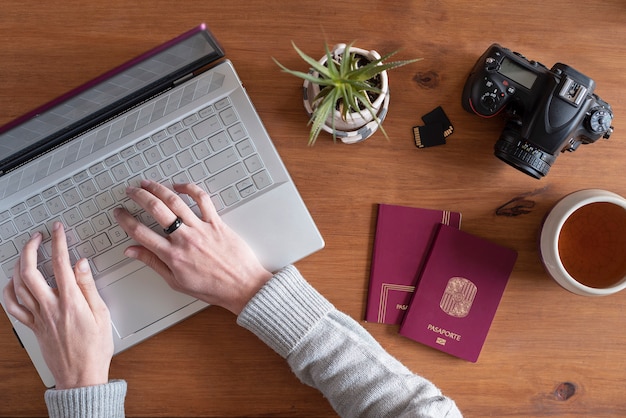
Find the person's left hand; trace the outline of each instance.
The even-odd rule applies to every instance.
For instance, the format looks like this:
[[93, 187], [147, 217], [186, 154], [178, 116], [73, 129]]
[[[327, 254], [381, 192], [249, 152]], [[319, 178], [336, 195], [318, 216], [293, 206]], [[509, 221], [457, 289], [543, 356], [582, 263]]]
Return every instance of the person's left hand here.
[[14, 276], [4, 290], [4, 298], [8, 312], [33, 331], [37, 338], [44, 358], [55, 379], [57, 389], [64, 389], [103, 384], [107, 383], [110, 364], [113, 353], [112, 329], [109, 310], [97, 291], [88, 262], [84, 258], [78, 261], [73, 270], [71, 266], [63, 226], [56, 221], [52, 235], [52, 259], [57, 288], [51, 288], [37, 268], [37, 251], [42, 241], [41, 233], [35, 233], [25, 246], [14, 270]]

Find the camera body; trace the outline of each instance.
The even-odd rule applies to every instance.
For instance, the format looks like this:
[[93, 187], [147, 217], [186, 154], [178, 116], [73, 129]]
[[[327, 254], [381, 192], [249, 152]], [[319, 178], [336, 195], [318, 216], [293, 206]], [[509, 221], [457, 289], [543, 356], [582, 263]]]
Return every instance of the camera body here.
[[550, 70], [539, 62], [527, 60], [523, 55], [493, 43], [478, 60], [468, 77], [462, 93], [462, 104], [465, 110], [485, 118], [490, 118], [500, 114], [506, 117], [506, 125], [494, 148], [496, 157], [525, 173], [538, 179], [546, 175], [560, 152], [575, 151], [580, 144], [592, 143], [601, 138], [608, 139], [613, 130], [612, 123], [613, 115], [610, 105], [594, 94], [595, 81], [567, 65], [558, 62]]

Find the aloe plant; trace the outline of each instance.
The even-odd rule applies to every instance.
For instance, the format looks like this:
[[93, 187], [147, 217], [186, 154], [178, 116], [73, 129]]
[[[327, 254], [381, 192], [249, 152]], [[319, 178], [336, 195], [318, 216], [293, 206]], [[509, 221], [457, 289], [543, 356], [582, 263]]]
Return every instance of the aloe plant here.
[[[299, 55], [318, 75], [288, 69], [274, 58], [277, 65], [285, 72], [320, 86], [320, 92], [313, 100], [312, 106], [313, 110], [310, 122], [311, 127], [308, 145], [313, 146], [323, 126], [335, 109], [339, 110], [342, 118], [345, 122], [349, 113], [357, 112], [363, 116], [363, 110], [367, 109], [373, 116], [384, 135], [388, 138], [375, 111], [372, 106], [370, 95], [376, 96], [382, 93], [376, 82], [376, 76], [385, 71], [415, 62], [421, 59], [415, 59], [391, 62], [383, 62], [398, 52], [395, 51], [363, 65], [363, 57], [350, 51], [353, 43], [347, 45], [342, 55], [335, 61], [327, 44], [325, 46], [327, 62], [323, 64], [301, 51], [292, 41], [293, 47]], [[334, 118], [332, 118], [333, 139], [336, 140]]]

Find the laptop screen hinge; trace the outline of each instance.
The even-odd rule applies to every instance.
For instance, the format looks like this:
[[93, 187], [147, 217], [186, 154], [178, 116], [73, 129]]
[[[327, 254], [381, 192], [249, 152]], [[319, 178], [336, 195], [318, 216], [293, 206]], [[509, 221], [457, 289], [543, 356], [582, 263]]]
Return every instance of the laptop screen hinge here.
[[174, 87], [179, 85], [190, 79], [194, 76], [194, 73], [192, 72], [188, 74], [173, 82], [173, 85]]

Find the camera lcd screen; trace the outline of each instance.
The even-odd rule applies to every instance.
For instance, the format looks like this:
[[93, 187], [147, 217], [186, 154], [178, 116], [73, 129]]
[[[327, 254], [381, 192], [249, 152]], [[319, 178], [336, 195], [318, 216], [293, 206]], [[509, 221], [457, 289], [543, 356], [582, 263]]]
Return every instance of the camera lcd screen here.
[[527, 70], [521, 66], [505, 57], [502, 62], [500, 66], [499, 73], [509, 78], [519, 84], [529, 89], [531, 89], [534, 83], [537, 78], [536, 74], [532, 72]]

